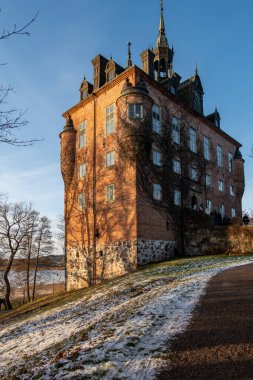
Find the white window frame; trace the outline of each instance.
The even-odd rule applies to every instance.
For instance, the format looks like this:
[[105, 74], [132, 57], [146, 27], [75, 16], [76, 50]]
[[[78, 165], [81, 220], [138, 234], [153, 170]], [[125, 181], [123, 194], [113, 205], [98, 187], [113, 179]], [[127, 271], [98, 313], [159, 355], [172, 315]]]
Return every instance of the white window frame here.
[[204, 136], [203, 140], [204, 152], [204, 158], [209, 161], [210, 161], [210, 139], [208, 137]]
[[115, 201], [115, 186], [114, 184], [110, 184], [106, 186], [106, 200], [107, 202], [111, 202]]
[[206, 204], [206, 209], [209, 215], [211, 213], [212, 209], [212, 201], [207, 199]]
[[174, 116], [172, 118], [172, 141], [176, 144], [180, 145], [180, 120]]
[[236, 218], [236, 209], [235, 208], [231, 208], [231, 215], [232, 219]]
[[196, 168], [191, 166], [190, 167], [190, 179], [194, 181], [197, 181], [198, 179], [198, 172]]
[[195, 128], [191, 127], [190, 126], [189, 133], [189, 146], [190, 150], [194, 153], [197, 153], [197, 130]]
[[218, 190], [221, 192], [225, 191], [224, 190], [224, 184], [223, 180], [220, 180], [219, 178], [218, 183]]
[[205, 176], [205, 184], [207, 189], [210, 189], [211, 187], [211, 175], [207, 174]]
[[222, 217], [226, 216], [225, 215], [225, 208], [224, 204], [221, 204], [219, 207], [219, 211]]
[[110, 104], [112, 105], [107, 106], [105, 111], [106, 115], [106, 135], [109, 135], [115, 132], [114, 117], [115, 104]]
[[158, 200], [156, 201], [161, 201], [162, 199], [162, 188], [160, 184], [154, 183], [153, 186], [153, 199]]
[[131, 119], [142, 119], [143, 117], [143, 104], [139, 103], [131, 103], [133, 104], [128, 104], [128, 118]]
[[233, 196], [234, 198], [235, 194], [235, 186], [234, 185], [230, 185], [229, 188], [230, 197], [231, 196]]
[[177, 206], [181, 206], [181, 191], [176, 189], [174, 191], [174, 204]]
[[230, 173], [234, 172], [233, 171], [233, 154], [230, 152], [228, 152], [228, 168]]
[[152, 148], [152, 160], [154, 165], [156, 165], [160, 167], [162, 166], [162, 154], [158, 149], [154, 148]]
[[86, 137], [87, 121], [85, 120], [79, 124], [78, 131], [78, 144], [79, 148], [82, 148], [86, 146], [87, 142]]
[[157, 106], [159, 105], [154, 104], [152, 108], [152, 128], [153, 132], [160, 134], [161, 132], [161, 107]]
[[181, 161], [178, 159], [173, 159], [173, 169], [174, 173], [181, 174]]
[[217, 144], [217, 163], [218, 167], [222, 167], [223, 166], [222, 157], [222, 146], [219, 144]]
[[114, 151], [110, 151], [106, 153], [105, 161], [106, 165], [107, 168], [111, 167], [115, 165], [115, 151], [113, 150]]
[[78, 177], [79, 179], [85, 177], [86, 175], [86, 163], [81, 163], [83, 164], [79, 164], [78, 169]]
[[78, 207], [79, 209], [83, 209], [86, 208], [86, 197], [84, 192], [80, 192], [79, 194], [78, 192]]

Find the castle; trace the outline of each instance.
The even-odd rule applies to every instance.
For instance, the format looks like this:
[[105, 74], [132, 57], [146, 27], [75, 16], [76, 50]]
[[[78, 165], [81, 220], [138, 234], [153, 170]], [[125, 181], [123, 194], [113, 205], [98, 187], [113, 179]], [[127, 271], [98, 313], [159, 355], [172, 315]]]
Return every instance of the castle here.
[[[131, 62], [131, 44], [128, 45], [128, 58], [126, 68], [122, 67], [111, 58], [109, 60], [99, 54], [92, 61], [94, 68], [93, 85], [84, 78], [80, 88], [80, 101], [64, 113], [66, 124], [60, 135], [61, 141], [61, 168], [65, 189], [66, 255], [67, 290], [88, 286], [103, 279], [122, 275], [135, 269], [139, 265], [157, 261], [173, 256], [178, 240], [178, 235], [171, 218], [159, 206], [167, 195], [163, 187], [162, 168], [165, 164], [164, 154], [156, 143], [151, 145], [150, 170], [158, 173], [158, 177], [153, 176], [150, 185], [154, 203], [145, 197], [138, 184], [142, 166], [141, 159], [127, 163], [127, 153], [123, 157], [119, 148], [120, 131], [123, 123], [125, 128], [149, 126], [155, 143], [159, 139], [164, 141], [163, 133], [165, 123], [171, 137], [166, 146], [166, 151], [178, 152], [171, 160], [172, 170], [167, 182], [174, 184], [171, 193], [175, 211], [181, 208], [191, 208], [197, 213], [200, 207], [203, 212], [209, 214], [215, 209], [231, 219], [242, 216], [241, 200], [244, 190], [244, 161], [240, 152], [241, 144], [221, 129], [220, 116], [217, 109], [210, 115], [205, 116], [203, 108], [203, 89], [197, 69], [192, 77], [182, 82], [180, 76], [173, 70], [173, 60], [174, 50], [170, 46], [166, 37], [163, 13], [163, 5], [161, 0], [159, 31], [155, 49], [147, 49], [141, 53], [142, 70]], [[185, 178], [187, 194], [182, 204], [183, 195], [181, 185]], [[201, 184], [198, 164], [202, 162]], [[187, 151], [180, 148], [187, 139]], [[125, 152], [130, 148], [125, 142]], [[202, 151], [203, 159], [197, 154]], [[187, 158], [188, 151], [192, 159]], [[176, 179], [170, 181], [170, 176]]]

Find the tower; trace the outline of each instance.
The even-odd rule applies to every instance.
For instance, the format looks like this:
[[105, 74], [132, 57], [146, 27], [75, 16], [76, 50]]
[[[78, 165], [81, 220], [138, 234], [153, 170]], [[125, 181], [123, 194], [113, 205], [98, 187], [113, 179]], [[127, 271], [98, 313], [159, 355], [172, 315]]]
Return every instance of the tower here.
[[160, 20], [159, 24], [158, 35], [155, 49], [147, 49], [141, 53], [142, 67], [143, 71], [147, 73], [149, 76], [157, 81], [174, 95], [178, 94], [177, 93], [177, 89], [179, 85], [181, 78], [178, 74], [173, 71], [173, 66], [174, 48], [170, 48], [167, 37], [166, 38], [163, 10], [163, 0], [160, 0]]
[[159, 27], [158, 36], [156, 44], [156, 47], [153, 52], [155, 55], [154, 60], [154, 64], [155, 78], [157, 81], [161, 81], [169, 76], [169, 71], [172, 66], [174, 53], [173, 47], [171, 50], [165, 33], [165, 26], [163, 14], [163, 0], [160, 0], [160, 20]]

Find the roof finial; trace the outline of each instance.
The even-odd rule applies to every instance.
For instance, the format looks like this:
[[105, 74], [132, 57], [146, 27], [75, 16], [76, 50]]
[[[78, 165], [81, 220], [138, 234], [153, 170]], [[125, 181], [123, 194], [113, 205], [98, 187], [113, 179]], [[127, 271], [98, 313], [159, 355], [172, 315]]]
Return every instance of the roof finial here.
[[128, 68], [132, 66], [131, 53], [131, 42], [128, 42], [128, 53], [127, 68]]
[[195, 71], [195, 78], [198, 74], [198, 66], [196, 62]]
[[165, 32], [165, 27], [163, 13], [163, 0], [160, 0], [160, 20], [159, 29], [159, 33], [161, 32], [163, 35]]

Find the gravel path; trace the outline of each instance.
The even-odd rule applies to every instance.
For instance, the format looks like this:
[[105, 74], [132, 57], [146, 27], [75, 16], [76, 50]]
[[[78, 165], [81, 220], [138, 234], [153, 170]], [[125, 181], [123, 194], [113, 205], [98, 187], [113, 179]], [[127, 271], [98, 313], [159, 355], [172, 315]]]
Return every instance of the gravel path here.
[[173, 341], [170, 347], [169, 362], [169, 367], [161, 372], [157, 379], [160, 380], [170, 379], [177, 380], [219, 380], [223, 379], [228, 380], [253, 380], [253, 264], [232, 268], [212, 278], [207, 287], [205, 295], [203, 295], [187, 330]]

